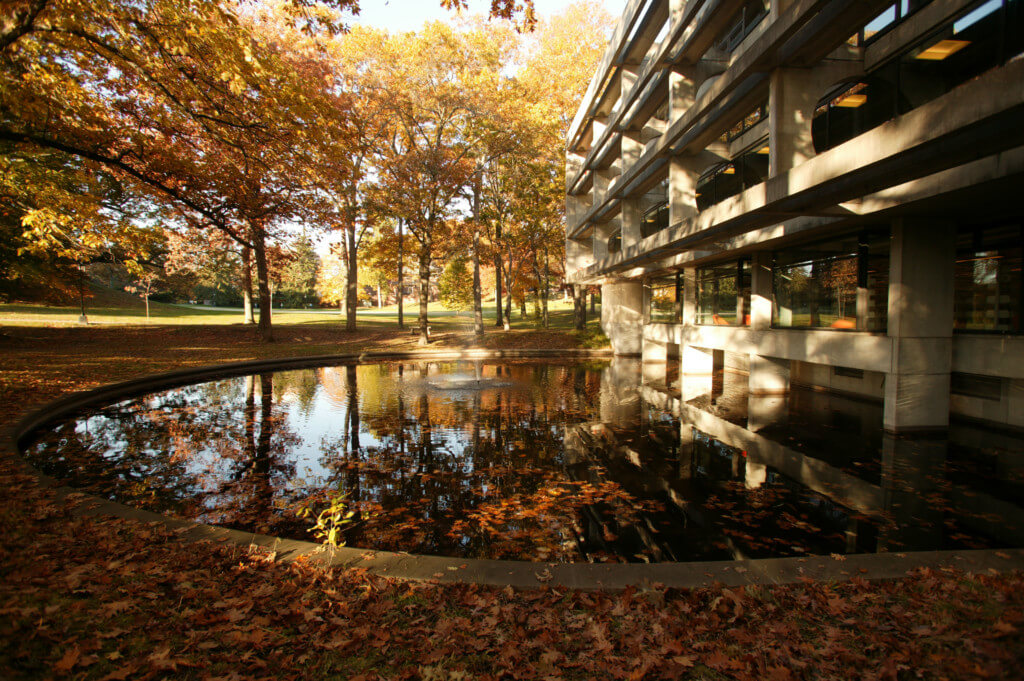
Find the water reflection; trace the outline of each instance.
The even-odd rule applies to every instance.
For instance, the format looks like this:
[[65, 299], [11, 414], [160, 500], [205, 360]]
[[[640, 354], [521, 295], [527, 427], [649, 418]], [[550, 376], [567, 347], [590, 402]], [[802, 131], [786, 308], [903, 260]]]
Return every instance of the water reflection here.
[[969, 426], [954, 426], [948, 439], [907, 439], [883, 435], [880, 404], [796, 389], [783, 398], [748, 395], [744, 373], [720, 371], [696, 377], [660, 372], [635, 360], [616, 359], [608, 363], [484, 362], [345, 365], [259, 374], [179, 388], [112, 405], [51, 428], [28, 452], [42, 470], [79, 487], [143, 508], [247, 530], [307, 539], [309, 522], [299, 511], [320, 508], [341, 493], [355, 514], [343, 533], [349, 545], [429, 554], [553, 561], [670, 561], [1024, 545], [1019, 501], [1024, 483], [1024, 444], [1018, 437]]

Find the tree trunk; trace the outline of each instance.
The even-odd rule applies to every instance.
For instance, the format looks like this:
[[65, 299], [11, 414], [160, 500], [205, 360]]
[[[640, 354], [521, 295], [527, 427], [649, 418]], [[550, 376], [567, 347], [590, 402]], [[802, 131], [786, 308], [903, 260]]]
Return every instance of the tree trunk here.
[[244, 324], [255, 324], [253, 307], [252, 288], [252, 258], [251, 249], [246, 245], [242, 250], [242, 286], [243, 302]]
[[473, 209], [474, 230], [473, 239], [473, 286], [474, 308], [474, 335], [480, 339], [484, 334], [482, 310], [482, 296], [480, 272], [480, 231], [479, 214], [480, 192], [480, 173], [478, 169], [474, 186]]
[[503, 322], [503, 328], [506, 332], [510, 330], [512, 299], [511, 263], [512, 265], [511, 253], [509, 253], [509, 263], [508, 267], [504, 268], [505, 272], [505, 286], [506, 290], [505, 313], [505, 318]]
[[356, 226], [353, 220], [349, 220], [345, 228], [347, 269], [346, 304], [346, 331], [356, 331], [356, 317], [358, 302], [358, 273], [356, 235]]
[[398, 221], [398, 269], [397, 273], [398, 279], [397, 313], [399, 329], [404, 329], [403, 307], [404, 301], [404, 280], [403, 276], [404, 272], [404, 245], [403, 222], [400, 218]]
[[534, 274], [537, 285], [535, 289], [534, 304], [534, 318], [539, 321], [542, 317], [541, 306], [541, 291], [543, 286], [543, 282], [538, 255], [538, 251], [534, 248], [533, 255], [533, 262]]
[[572, 288], [573, 293], [574, 311], [574, 329], [579, 330], [584, 330], [586, 325], [586, 309], [585, 290], [583, 286], [574, 285]]
[[377, 304], [378, 309], [382, 309], [383, 305], [382, 287], [379, 282], [377, 285], [377, 300], [378, 306]]
[[495, 326], [500, 327], [504, 326], [502, 309], [504, 300], [503, 297], [502, 274], [502, 262], [500, 254], [495, 254], [495, 295], [496, 317], [496, 322]]
[[548, 304], [550, 293], [549, 271], [548, 252], [546, 246], [544, 252], [544, 268], [543, 277], [542, 302], [543, 328], [549, 328], [549, 308]]
[[251, 224], [253, 248], [257, 273], [259, 306], [260, 310], [258, 325], [258, 336], [264, 342], [273, 342], [271, 319], [272, 315], [271, 309], [272, 303], [269, 276], [265, 244], [265, 234], [261, 225]]
[[429, 344], [428, 320], [429, 280], [429, 271], [431, 259], [431, 237], [428, 231], [421, 245], [419, 264], [420, 285], [419, 318], [419, 339], [418, 344], [422, 346]]

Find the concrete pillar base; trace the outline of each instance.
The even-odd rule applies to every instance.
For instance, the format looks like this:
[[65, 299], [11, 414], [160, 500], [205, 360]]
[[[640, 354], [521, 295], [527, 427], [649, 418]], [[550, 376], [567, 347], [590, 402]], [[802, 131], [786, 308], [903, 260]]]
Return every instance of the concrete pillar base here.
[[749, 391], [751, 395], [759, 396], [768, 395], [783, 395], [789, 392], [790, 386], [791, 361], [751, 354], [749, 368]]
[[601, 326], [610, 341], [614, 354], [618, 355], [637, 356], [641, 355], [643, 350], [643, 285], [638, 282], [627, 281], [602, 285]]

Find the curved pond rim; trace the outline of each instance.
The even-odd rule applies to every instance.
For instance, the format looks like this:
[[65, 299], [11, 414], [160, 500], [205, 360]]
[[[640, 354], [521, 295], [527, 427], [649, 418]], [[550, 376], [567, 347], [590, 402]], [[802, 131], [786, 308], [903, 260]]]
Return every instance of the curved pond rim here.
[[558, 587], [589, 590], [617, 590], [632, 586], [644, 588], [699, 588], [718, 584], [726, 586], [796, 583], [805, 580], [842, 581], [857, 577], [868, 579], [902, 578], [911, 569], [950, 567], [969, 572], [1024, 570], [1024, 548], [861, 554], [775, 558], [726, 561], [644, 563], [554, 563], [445, 557], [323, 545], [213, 526], [142, 510], [69, 487], [38, 471], [23, 457], [23, 446], [43, 426], [68, 417], [90, 406], [210, 379], [244, 375], [254, 370], [284, 370], [353, 362], [484, 360], [517, 359], [610, 359], [611, 350], [495, 350], [473, 349], [444, 351], [432, 350], [352, 353], [253, 360], [170, 371], [71, 394], [30, 412], [1, 436], [23, 471], [64, 499], [73, 495], [81, 501], [73, 512], [85, 516], [107, 516], [163, 525], [187, 542], [211, 541], [247, 549], [253, 545], [273, 552], [277, 561], [304, 560], [327, 567], [362, 569], [383, 577], [444, 583], [470, 583], [521, 588]]

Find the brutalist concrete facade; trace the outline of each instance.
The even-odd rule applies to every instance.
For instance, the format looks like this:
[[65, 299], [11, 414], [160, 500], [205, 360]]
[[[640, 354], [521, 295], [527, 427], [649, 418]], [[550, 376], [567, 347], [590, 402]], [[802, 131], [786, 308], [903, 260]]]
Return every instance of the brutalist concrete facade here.
[[642, 355], [645, 364], [677, 363], [681, 382], [725, 368], [748, 373], [751, 395], [783, 394], [798, 383], [884, 401], [884, 427], [893, 432], [945, 429], [951, 414], [1024, 428], [1024, 331], [1022, 325], [1021, 243], [1024, 226], [1024, 28], [1020, 0], [843, 1], [832, 0], [632, 0], [628, 4], [568, 135], [566, 256], [571, 283], [602, 286], [602, 325], [618, 355]]

